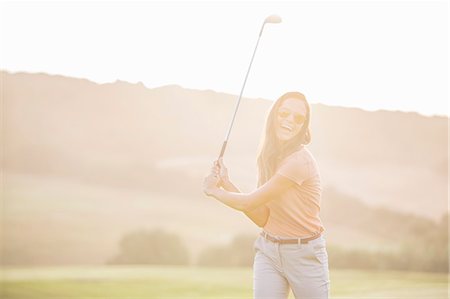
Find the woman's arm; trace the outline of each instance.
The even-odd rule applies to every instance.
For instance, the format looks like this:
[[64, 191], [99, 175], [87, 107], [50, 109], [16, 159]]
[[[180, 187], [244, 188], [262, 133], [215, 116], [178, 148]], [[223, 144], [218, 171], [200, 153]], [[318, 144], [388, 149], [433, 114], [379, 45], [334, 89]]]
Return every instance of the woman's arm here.
[[271, 200], [279, 197], [279, 195], [292, 186], [295, 182], [279, 174], [275, 174], [272, 178], [259, 188], [250, 193], [246, 193], [230, 192], [217, 187], [217, 179], [212, 178], [210, 179], [205, 179], [204, 187], [204, 191], [208, 196], [212, 196], [226, 205], [234, 209], [247, 213], [254, 211], [257, 208], [262, 206]]
[[270, 212], [269, 208], [265, 205], [263, 205], [251, 211], [245, 212], [244, 212], [247, 217], [253, 221], [256, 225], [260, 227], [264, 227], [268, 220], [270, 213]]
[[[219, 160], [214, 162], [214, 165], [212, 169], [212, 173], [219, 176], [220, 180], [219, 186], [220, 186], [227, 191], [237, 193], [241, 193], [238, 187], [235, 186], [230, 180], [227, 167], [223, 164], [223, 160], [221, 157]], [[251, 211], [244, 212], [245, 215], [254, 223], [259, 227], [263, 227], [267, 222], [269, 218], [270, 212], [269, 208], [264, 205]]]
[[[267, 222], [270, 212], [269, 208], [267, 206], [263, 205], [251, 211], [244, 212], [247, 217], [259, 227], [263, 227]], [[222, 182], [222, 186], [225, 190], [230, 192], [241, 193], [241, 192], [231, 181], [227, 180], [223, 181]]]
[[[222, 157], [214, 163], [213, 172], [219, 175], [221, 182], [220, 186], [227, 191], [237, 193], [241, 193], [241, 191], [230, 181], [227, 167], [224, 165]], [[263, 227], [267, 223], [270, 213], [269, 208], [264, 205], [250, 211], [244, 212], [247, 217], [259, 227]]]
[[227, 180], [222, 180], [222, 186], [225, 190], [230, 192], [241, 193], [241, 192], [230, 180], [226, 179]]

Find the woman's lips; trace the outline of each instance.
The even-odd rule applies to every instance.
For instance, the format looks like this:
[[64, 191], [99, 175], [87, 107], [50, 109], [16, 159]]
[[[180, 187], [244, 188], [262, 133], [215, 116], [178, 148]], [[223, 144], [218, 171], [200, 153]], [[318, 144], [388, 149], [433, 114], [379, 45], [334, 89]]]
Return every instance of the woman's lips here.
[[292, 132], [293, 130], [293, 128], [287, 125], [283, 125], [279, 126], [282, 127], [280, 128], [286, 131]]

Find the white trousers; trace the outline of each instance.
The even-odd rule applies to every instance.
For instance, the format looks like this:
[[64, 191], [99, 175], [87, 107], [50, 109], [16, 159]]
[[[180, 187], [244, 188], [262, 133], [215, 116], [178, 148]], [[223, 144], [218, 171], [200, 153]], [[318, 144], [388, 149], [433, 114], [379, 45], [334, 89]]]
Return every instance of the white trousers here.
[[323, 235], [316, 239], [311, 241], [306, 244], [280, 244], [269, 241], [260, 235], [254, 244], [255, 254], [253, 269], [253, 293], [255, 299], [287, 299], [291, 288], [296, 299], [327, 299], [329, 294], [330, 285], [328, 265], [328, 255], [326, 249], [326, 242]]

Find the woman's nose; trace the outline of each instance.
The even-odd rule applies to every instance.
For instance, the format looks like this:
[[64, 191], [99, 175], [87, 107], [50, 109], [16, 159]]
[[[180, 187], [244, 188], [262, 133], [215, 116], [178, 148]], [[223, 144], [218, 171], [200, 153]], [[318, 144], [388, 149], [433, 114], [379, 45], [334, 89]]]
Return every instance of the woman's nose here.
[[295, 118], [293, 114], [289, 114], [286, 119], [292, 124], [296, 123], [295, 122]]

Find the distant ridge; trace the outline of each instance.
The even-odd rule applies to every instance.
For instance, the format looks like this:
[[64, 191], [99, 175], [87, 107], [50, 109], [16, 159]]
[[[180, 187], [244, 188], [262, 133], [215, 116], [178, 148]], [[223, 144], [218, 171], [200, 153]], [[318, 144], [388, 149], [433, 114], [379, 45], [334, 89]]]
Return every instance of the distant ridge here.
[[[143, 184], [146, 172], [157, 175], [153, 165], [160, 161], [203, 157], [204, 163], [197, 162], [196, 170], [189, 174], [191, 180], [198, 181], [219, 150], [233, 111], [237, 96], [208, 90], [201, 91], [170, 85], [149, 89], [141, 83], [129, 83], [121, 80], [108, 84], [100, 84], [84, 79], [76, 79], [59, 75], [2, 72], [3, 89], [5, 158], [3, 165], [6, 171], [43, 174], [55, 174], [113, 183], [119, 180], [135, 185]], [[359, 108], [334, 107], [321, 104], [312, 104], [312, 142], [309, 146], [319, 162], [324, 185], [330, 185], [367, 203], [437, 219], [447, 210], [448, 180], [448, 118], [440, 116], [431, 117], [409, 112], [397, 112], [382, 110], [371, 113]], [[255, 158], [267, 111], [272, 102], [267, 100], [244, 98], [231, 137], [226, 159], [233, 172], [246, 188], [254, 188], [256, 173]], [[135, 174], [133, 179], [126, 173], [131, 166]], [[179, 173], [189, 172], [180, 165]]]
[[[125, 80], [117, 79], [115, 81], [99, 83], [94, 80], [78, 77], [74, 77], [66, 75], [55, 74], [51, 74], [43, 72], [38, 72], [12, 71], [4, 70], [0, 69], [0, 74], [17, 75], [42, 75], [52, 77], [58, 77], [70, 79], [80, 80], [87, 81], [93, 84], [100, 85], [128, 84], [134, 86], [139, 86], [143, 87], [147, 89], [156, 89], [177, 88], [194, 91], [208, 92], [212, 92], [221, 95], [232, 95], [225, 92], [216, 91], [211, 89], [195, 89], [186, 87], [176, 84], [170, 84], [159, 86], [150, 87], [141, 81], [134, 83]], [[449, 119], [448, 115], [440, 114], [426, 115], [416, 111], [393, 110], [383, 109], [369, 110], [359, 107], [355, 107], [335, 105], [331, 105], [319, 103], [314, 102], [313, 105], [322, 105], [327, 107], [359, 110], [365, 112], [386, 112], [399, 113], [412, 114], [420, 116], [433, 118], [433, 117]], [[258, 97], [259, 98], [250, 98], [256, 100], [266, 100], [272, 102], [272, 99], [266, 99]], [[238, 95], [233, 95], [237, 99]]]

